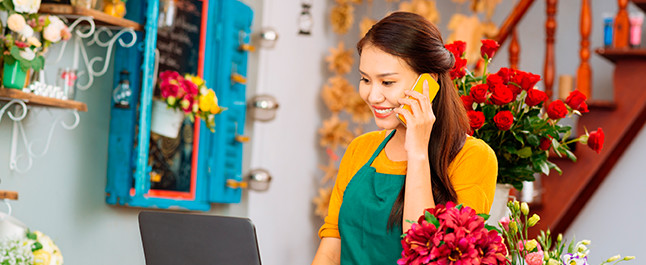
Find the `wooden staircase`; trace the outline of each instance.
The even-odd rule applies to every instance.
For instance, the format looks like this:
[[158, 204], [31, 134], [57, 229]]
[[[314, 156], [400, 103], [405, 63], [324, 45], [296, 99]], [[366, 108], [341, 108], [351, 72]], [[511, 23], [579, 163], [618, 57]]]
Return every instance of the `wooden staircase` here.
[[[597, 49], [595, 53], [616, 64], [613, 75], [614, 97], [613, 102], [589, 100], [588, 103], [590, 111], [578, 119], [577, 130], [579, 135], [585, 132], [585, 127], [590, 132], [600, 127], [604, 129], [605, 141], [603, 149], [599, 155], [586, 146], [579, 144], [576, 149], [577, 163], [566, 159], [550, 159], [563, 170], [563, 175], [553, 172], [548, 176], [542, 176], [542, 187], [543, 193], [539, 207], [533, 207], [531, 211], [541, 215], [541, 220], [536, 227], [530, 229], [530, 236], [535, 237], [540, 230], [550, 229], [553, 234], [564, 233], [577, 216], [646, 123], [646, 82], [644, 78], [646, 71], [646, 49], [613, 48], [609, 49]], [[589, 63], [589, 40], [591, 25], [590, 0], [581, 0], [581, 65], [577, 74], [577, 89], [589, 95], [591, 89]], [[556, 23], [554, 15], [558, 0], [548, 0], [546, 6], [546, 53], [544, 78], [546, 93], [551, 96], [554, 76], [553, 36]], [[514, 28], [535, 0], [521, 0], [504, 23], [496, 39], [501, 43], [510, 35], [514, 35]], [[646, 0], [632, 0], [640, 8], [646, 12]], [[620, 10], [625, 11], [629, 0], [617, 0]], [[628, 36], [628, 28], [619, 31], [615, 30], [615, 35]], [[510, 48], [510, 58], [518, 58], [517, 49]], [[516, 39], [512, 38], [510, 46], [517, 46]], [[510, 60], [510, 65], [516, 64], [515, 60]]]

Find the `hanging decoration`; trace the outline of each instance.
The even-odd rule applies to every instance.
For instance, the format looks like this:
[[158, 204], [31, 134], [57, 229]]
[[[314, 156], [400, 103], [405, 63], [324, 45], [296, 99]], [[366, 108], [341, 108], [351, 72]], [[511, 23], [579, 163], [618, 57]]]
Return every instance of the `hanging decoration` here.
[[299, 22], [298, 26], [299, 30], [298, 34], [301, 35], [310, 35], [311, 33], [312, 28], [313, 24], [313, 20], [312, 16], [310, 12], [310, 8], [312, 7], [312, 3], [310, 2], [302, 2], [301, 4], [302, 10], [300, 14], [298, 22]]
[[354, 7], [348, 3], [344, 3], [333, 7], [330, 15], [330, 19], [333, 31], [338, 34], [345, 34], [350, 29], [354, 22]]
[[428, 20], [435, 24], [439, 23], [440, 15], [436, 7], [436, 0], [410, 0], [412, 1], [400, 3], [399, 7], [399, 11], [403, 11], [415, 13], [420, 15], [424, 17]]
[[342, 75], [350, 72], [354, 61], [352, 50], [344, 49], [344, 44], [341, 40], [338, 44], [337, 48], [333, 48], [333, 47], [329, 49], [330, 55], [325, 58], [326, 62], [328, 63], [328, 67], [330, 71], [337, 73]]

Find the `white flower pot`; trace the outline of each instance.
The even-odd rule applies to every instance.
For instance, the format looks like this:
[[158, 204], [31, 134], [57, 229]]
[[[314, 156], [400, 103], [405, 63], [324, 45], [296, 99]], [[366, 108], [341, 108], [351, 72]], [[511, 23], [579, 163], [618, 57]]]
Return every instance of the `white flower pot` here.
[[490, 216], [488, 220], [487, 219], [487, 224], [498, 227], [498, 222], [502, 217], [506, 216], [510, 213], [507, 208], [507, 204], [509, 197], [509, 193], [512, 187], [510, 184], [496, 184], [496, 187], [494, 196], [494, 200], [491, 207], [490, 212]]
[[163, 101], [157, 100], [153, 100], [152, 108], [151, 127], [151, 131], [155, 133], [166, 137], [173, 138], [177, 137], [183, 121], [185, 117], [183, 112], [179, 110], [175, 109], [171, 109], [167, 107], [167, 103]]

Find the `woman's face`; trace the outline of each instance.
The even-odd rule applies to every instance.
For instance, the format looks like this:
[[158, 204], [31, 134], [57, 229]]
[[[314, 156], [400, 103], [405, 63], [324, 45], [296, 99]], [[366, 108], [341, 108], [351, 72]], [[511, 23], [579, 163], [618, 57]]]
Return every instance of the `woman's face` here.
[[385, 52], [373, 45], [367, 44], [362, 51], [359, 68], [361, 79], [359, 87], [359, 93], [362, 98], [370, 107], [375, 118], [376, 125], [380, 128], [389, 130], [402, 126], [392, 109], [400, 106], [397, 100], [404, 97], [404, 91], [411, 88], [419, 76], [403, 59]]

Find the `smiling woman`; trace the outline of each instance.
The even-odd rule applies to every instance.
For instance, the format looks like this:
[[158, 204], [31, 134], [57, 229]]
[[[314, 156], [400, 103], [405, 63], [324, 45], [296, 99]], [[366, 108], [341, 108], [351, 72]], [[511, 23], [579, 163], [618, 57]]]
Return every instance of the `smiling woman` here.
[[[396, 12], [376, 23], [357, 44], [360, 60], [359, 70], [361, 75], [359, 94], [371, 109], [377, 126], [383, 130], [363, 134], [353, 140], [344, 154], [330, 201], [328, 215], [318, 234], [322, 239], [313, 264], [395, 264], [401, 253], [400, 235], [411, 226], [406, 220], [416, 220], [424, 209], [451, 201], [469, 206], [480, 213], [488, 213], [492, 202], [496, 182], [497, 162], [494, 153], [486, 143], [468, 136], [469, 124], [466, 113], [449, 74], [455, 59], [444, 46], [439, 30], [421, 16], [412, 13]], [[429, 85], [425, 83], [421, 94], [410, 89], [422, 73], [430, 73], [440, 86], [437, 96], [431, 101], [429, 95]], [[405, 127], [396, 116], [402, 115], [408, 123]], [[399, 106], [410, 105], [410, 111]]]

